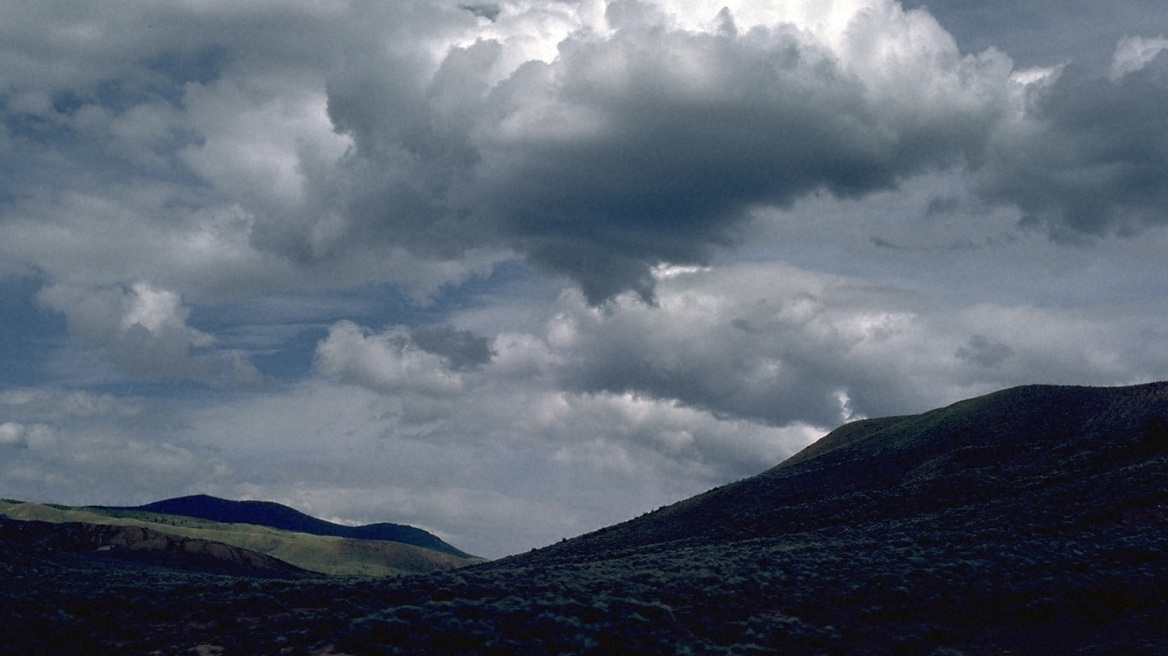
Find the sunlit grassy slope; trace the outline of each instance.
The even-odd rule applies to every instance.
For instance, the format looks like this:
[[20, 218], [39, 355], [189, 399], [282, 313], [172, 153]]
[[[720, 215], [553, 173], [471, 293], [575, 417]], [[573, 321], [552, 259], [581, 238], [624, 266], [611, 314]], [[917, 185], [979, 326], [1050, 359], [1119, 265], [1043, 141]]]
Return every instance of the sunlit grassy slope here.
[[72, 507], [2, 500], [0, 504], [0, 514], [14, 519], [34, 520], [58, 523], [75, 522], [143, 527], [169, 534], [218, 542], [258, 552], [310, 571], [334, 575], [388, 576], [429, 572], [464, 566], [482, 560], [474, 558], [464, 558], [424, 548], [393, 542], [312, 535], [240, 523], [230, 524], [179, 516], [139, 511], [109, 511], [87, 507]]

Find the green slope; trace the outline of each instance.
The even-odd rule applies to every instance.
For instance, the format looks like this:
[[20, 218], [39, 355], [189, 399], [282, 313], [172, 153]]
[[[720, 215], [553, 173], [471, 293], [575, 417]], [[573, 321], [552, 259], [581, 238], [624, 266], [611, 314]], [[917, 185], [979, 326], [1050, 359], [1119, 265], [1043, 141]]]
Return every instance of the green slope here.
[[455, 568], [482, 561], [476, 558], [464, 558], [420, 547], [392, 542], [311, 535], [246, 524], [229, 524], [187, 517], [139, 511], [109, 511], [88, 507], [72, 507], [1, 500], [0, 515], [15, 519], [34, 520], [57, 523], [79, 522], [103, 525], [137, 526], [172, 535], [224, 543], [270, 556], [309, 571], [334, 575], [390, 576], [431, 572]]

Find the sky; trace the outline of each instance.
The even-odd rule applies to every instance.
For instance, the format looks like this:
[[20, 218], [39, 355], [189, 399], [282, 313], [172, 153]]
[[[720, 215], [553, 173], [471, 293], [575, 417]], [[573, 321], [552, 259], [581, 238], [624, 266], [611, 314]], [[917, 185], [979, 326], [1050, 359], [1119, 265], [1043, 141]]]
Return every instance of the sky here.
[[1004, 387], [1033, 383], [1117, 385], [1168, 379], [1168, 20], [1160, 0], [940, 0], [896, 3], [889, 0], [397, 0], [127, 0], [117, 3], [0, 1], [0, 497], [51, 503], [133, 505], [191, 493], [276, 501], [336, 522], [401, 522], [427, 529], [466, 551], [494, 559], [578, 535], [767, 469], [848, 420], [923, 411]]

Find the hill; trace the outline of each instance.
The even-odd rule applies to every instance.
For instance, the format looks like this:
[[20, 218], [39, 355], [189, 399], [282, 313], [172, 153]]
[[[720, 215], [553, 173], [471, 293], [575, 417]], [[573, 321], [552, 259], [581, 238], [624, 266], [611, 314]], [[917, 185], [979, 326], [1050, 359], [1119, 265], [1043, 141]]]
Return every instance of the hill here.
[[952, 521], [989, 522], [1010, 526], [1105, 525], [1123, 518], [1158, 516], [1166, 500], [1164, 458], [1168, 453], [1168, 382], [1123, 388], [1029, 386], [1005, 390], [918, 415], [865, 420], [845, 425], [763, 474], [722, 487], [632, 521], [541, 551], [539, 558], [595, 559], [666, 543], [699, 544], [786, 535], [805, 531], [943, 516]]
[[79, 522], [54, 523], [31, 520], [13, 520], [0, 515], [0, 544], [5, 545], [5, 559], [32, 558], [50, 562], [76, 563], [87, 558], [97, 561], [120, 561], [145, 565], [230, 575], [284, 578], [296, 578], [309, 575], [307, 571], [275, 558], [253, 551], [210, 540], [178, 536], [138, 526], [108, 525]]
[[108, 511], [139, 511], [192, 517], [227, 523], [242, 523], [322, 536], [330, 536], [366, 540], [391, 541], [429, 549], [461, 558], [474, 557], [450, 545], [431, 533], [411, 526], [388, 523], [381, 523], [359, 526], [346, 526], [319, 519], [278, 503], [263, 501], [234, 501], [207, 495], [193, 495], [159, 501], [135, 507], [98, 507]]
[[8, 631], [0, 653], [73, 652], [79, 643], [107, 652], [306, 654], [784, 654], [965, 656], [1162, 655], [1168, 648], [1168, 382], [1120, 388], [1026, 387], [999, 392], [917, 415], [868, 420], [843, 426], [787, 461], [755, 477], [718, 488], [633, 520], [532, 552], [453, 571], [392, 579], [250, 580], [205, 574], [159, 575], [142, 570], [80, 568], [0, 558], [0, 623]]
[[315, 535], [238, 522], [230, 523], [184, 516], [137, 510], [61, 506], [0, 500], [0, 517], [55, 523], [67, 523], [138, 528], [177, 538], [211, 542], [254, 552], [280, 560], [302, 570], [330, 575], [392, 576], [423, 573], [465, 566], [483, 560], [472, 557], [464, 557], [399, 542]]

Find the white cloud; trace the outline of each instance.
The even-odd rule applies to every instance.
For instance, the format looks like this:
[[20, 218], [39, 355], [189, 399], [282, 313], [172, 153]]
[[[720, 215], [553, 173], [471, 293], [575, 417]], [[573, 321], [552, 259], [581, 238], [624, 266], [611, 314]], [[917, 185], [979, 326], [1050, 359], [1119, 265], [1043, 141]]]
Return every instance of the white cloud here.
[[[848, 419], [851, 413], [876, 416], [928, 409], [993, 389], [1036, 381], [1071, 383], [1090, 380], [1118, 384], [1146, 380], [1168, 369], [1168, 363], [1155, 348], [1132, 353], [1130, 344], [1145, 343], [1138, 335], [1165, 332], [1150, 316], [1126, 303], [1103, 302], [1099, 307], [1074, 309], [982, 302], [966, 307], [927, 292], [903, 290], [837, 275], [816, 274], [773, 262], [719, 266], [659, 279], [658, 307], [645, 306], [626, 296], [604, 310], [590, 309], [578, 295], [566, 294], [561, 299], [561, 311], [549, 328], [549, 344], [565, 363], [559, 367], [561, 384], [573, 389], [612, 393], [632, 392], [780, 427], [795, 423], [832, 427]], [[848, 398], [847, 408], [839, 404], [840, 393]]]
[[449, 369], [440, 356], [424, 351], [413, 344], [405, 327], [392, 328], [379, 335], [375, 335], [351, 322], [345, 321], [332, 325], [327, 338], [317, 346], [316, 367], [327, 376], [387, 393], [396, 392], [412, 392], [430, 395], [450, 395], [458, 392], [462, 386], [462, 375]]
[[112, 287], [94, 290], [60, 285], [44, 288], [38, 296], [42, 304], [65, 315], [71, 333], [88, 345], [102, 349], [109, 361], [130, 374], [150, 379], [190, 379], [211, 384], [247, 387], [261, 386], [265, 383], [263, 375], [238, 351], [213, 349], [216, 343], [214, 337], [187, 324], [188, 309], [175, 292], [157, 288], [145, 283], [135, 283], [131, 288]]
[[1110, 74], [1113, 81], [1139, 70], [1145, 67], [1163, 51], [1168, 49], [1168, 40], [1162, 37], [1156, 38], [1149, 38], [1138, 36], [1126, 36], [1118, 42], [1113, 57]]
[[28, 443], [25, 435], [26, 431], [24, 426], [15, 422], [7, 422], [0, 425], [0, 446], [6, 446], [20, 448], [28, 448]]

